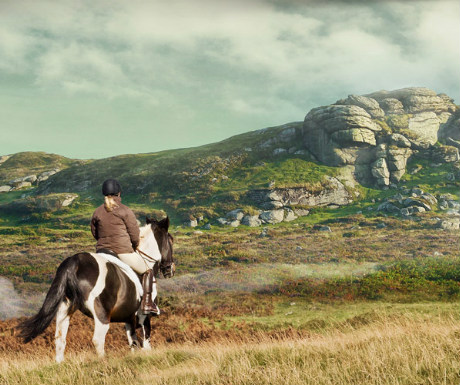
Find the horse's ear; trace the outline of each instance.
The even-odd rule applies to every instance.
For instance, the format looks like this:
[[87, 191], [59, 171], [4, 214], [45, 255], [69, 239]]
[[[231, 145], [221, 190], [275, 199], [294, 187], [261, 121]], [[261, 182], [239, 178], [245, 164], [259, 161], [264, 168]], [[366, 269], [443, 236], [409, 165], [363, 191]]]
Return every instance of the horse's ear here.
[[163, 219], [158, 223], [160, 228], [162, 228], [166, 230], [170, 229], [169, 228], [170, 222], [168, 215], [167, 217]]
[[151, 224], [152, 223], [152, 219], [148, 217], [146, 217], [146, 224]]

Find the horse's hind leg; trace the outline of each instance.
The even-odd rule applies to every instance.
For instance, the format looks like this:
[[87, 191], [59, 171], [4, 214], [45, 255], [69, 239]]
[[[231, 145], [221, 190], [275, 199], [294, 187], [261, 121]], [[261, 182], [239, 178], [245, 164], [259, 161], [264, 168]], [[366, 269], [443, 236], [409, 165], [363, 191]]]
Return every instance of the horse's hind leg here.
[[95, 328], [93, 337], [92, 341], [96, 349], [97, 353], [100, 357], [104, 356], [105, 352], [104, 348], [105, 342], [105, 338], [109, 328], [109, 323], [104, 323], [99, 320], [96, 315], [96, 317], [94, 317], [95, 324]]
[[70, 319], [69, 308], [69, 304], [67, 301], [63, 301], [60, 305], [56, 317], [56, 330], [55, 334], [56, 356], [56, 361], [59, 363], [64, 360], [64, 353], [66, 345], [66, 337], [69, 325]]

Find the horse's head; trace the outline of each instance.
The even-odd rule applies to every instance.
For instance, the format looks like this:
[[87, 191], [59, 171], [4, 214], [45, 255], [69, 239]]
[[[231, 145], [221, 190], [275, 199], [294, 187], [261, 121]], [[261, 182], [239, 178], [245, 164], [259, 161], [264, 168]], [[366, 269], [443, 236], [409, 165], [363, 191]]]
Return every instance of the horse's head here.
[[161, 254], [160, 269], [161, 272], [165, 278], [170, 278], [174, 276], [175, 270], [175, 266], [173, 258], [173, 239], [172, 235], [168, 231], [170, 222], [169, 221], [169, 216], [159, 221], [154, 220], [156, 219], [146, 218], [146, 223], [150, 224]]

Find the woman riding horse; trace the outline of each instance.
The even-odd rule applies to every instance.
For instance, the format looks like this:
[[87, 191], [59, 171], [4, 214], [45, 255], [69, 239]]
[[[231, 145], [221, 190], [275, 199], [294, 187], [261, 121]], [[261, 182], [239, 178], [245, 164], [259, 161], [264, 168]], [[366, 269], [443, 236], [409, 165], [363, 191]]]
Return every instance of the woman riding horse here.
[[155, 261], [151, 261], [144, 258], [135, 251], [139, 245], [140, 230], [134, 214], [131, 209], [121, 203], [121, 187], [118, 181], [114, 179], [107, 179], [102, 186], [102, 192], [104, 196], [104, 203], [95, 210], [91, 220], [91, 231], [97, 242], [96, 248], [98, 252], [107, 252], [108, 249], [116, 253], [119, 259], [128, 265], [137, 273], [142, 276], [142, 285], [144, 294], [141, 304], [141, 311], [145, 314], [159, 314], [159, 310], [156, 304], [152, 300], [152, 293], [154, 282], [154, 273], [153, 268]]

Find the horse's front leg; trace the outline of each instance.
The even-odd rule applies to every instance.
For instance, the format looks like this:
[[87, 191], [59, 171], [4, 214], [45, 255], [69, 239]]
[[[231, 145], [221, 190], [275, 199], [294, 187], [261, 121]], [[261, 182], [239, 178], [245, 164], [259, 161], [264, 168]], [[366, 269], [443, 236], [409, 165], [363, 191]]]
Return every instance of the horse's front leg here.
[[141, 326], [142, 332], [143, 342], [142, 346], [143, 350], [151, 350], [150, 340], [151, 330], [151, 325], [150, 321], [151, 319], [151, 315], [147, 315], [143, 314], [139, 316], [139, 325]]
[[136, 322], [135, 317], [132, 321], [125, 323], [125, 327], [127, 334], [128, 342], [132, 352], [134, 352], [134, 349], [140, 346], [139, 343], [136, 333], [135, 328], [136, 330]]

